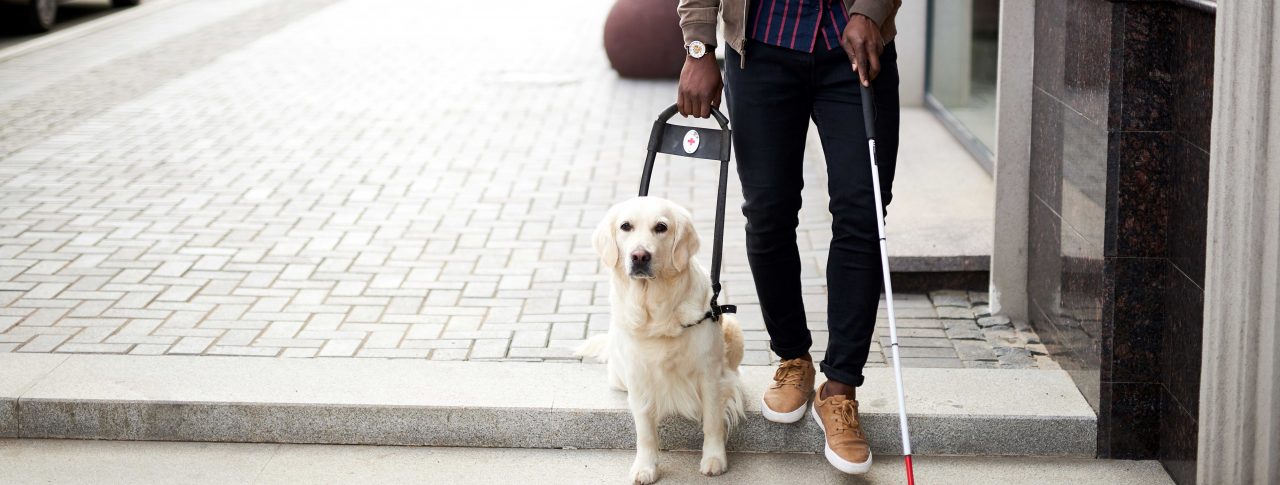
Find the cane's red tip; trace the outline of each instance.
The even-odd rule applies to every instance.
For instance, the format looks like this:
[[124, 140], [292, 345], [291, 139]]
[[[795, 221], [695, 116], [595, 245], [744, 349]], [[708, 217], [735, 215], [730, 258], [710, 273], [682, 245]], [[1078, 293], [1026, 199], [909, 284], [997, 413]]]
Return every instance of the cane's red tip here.
[[906, 454], [905, 459], [905, 464], [907, 481], [908, 485], [914, 485], [914, 477], [911, 456]]

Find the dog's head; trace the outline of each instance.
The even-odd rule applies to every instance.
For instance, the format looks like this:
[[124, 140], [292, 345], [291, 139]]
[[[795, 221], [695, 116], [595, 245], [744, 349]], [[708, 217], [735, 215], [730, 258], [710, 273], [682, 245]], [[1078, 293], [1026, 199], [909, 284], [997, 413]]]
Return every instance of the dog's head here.
[[654, 197], [636, 197], [613, 206], [601, 221], [594, 234], [593, 244], [604, 265], [635, 279], [648, 279], [678, 274], [688, 269], [692, 257], [699, 250], [700, 242], [693, 225], [692, 217], [688, 210], [670, 201]]

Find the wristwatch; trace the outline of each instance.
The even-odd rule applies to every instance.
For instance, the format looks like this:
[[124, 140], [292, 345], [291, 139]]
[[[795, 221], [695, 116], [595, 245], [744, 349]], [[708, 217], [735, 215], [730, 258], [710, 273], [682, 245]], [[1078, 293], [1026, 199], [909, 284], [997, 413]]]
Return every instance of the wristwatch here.
[[697, 59], [702, 58], [707, 52], [706, 45], [700, 41], [695, 40], [685, 44], [685, 49], [690, 57]]

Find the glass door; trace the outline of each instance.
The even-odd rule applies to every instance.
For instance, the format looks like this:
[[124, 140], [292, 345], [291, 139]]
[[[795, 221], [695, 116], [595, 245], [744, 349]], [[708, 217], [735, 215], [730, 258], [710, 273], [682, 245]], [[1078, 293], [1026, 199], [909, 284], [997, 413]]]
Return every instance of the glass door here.
[[926, 74], [926, 103], [990, 173], [992, 169], [995, 134], [995, 98], [999, 20], [999, 0], [930, 0], [928, 11], [928, 48]]

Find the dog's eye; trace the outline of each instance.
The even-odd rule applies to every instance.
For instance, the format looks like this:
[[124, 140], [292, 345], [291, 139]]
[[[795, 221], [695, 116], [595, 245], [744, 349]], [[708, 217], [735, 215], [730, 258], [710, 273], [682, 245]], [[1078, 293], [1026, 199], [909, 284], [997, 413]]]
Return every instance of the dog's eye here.
[[625, 232], [630, 232], [633, 228], [633, 227], [629, 222], [625, 222], [621, 225], [620, 229]]
[[668, 228], [667, 224], [663, 223], [659, 222], [661, 223], [656, 224], [654, 228], [654, 232], [658, 233], [662, 233], [666, 232]]

